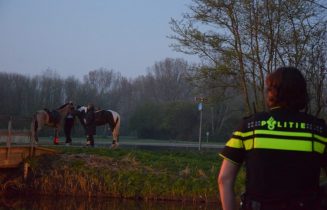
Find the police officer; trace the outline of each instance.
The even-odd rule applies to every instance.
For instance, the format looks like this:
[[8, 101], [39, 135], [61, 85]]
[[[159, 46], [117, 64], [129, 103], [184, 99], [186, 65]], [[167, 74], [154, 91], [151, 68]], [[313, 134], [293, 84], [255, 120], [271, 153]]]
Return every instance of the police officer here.
[[293, 67], [282, 67], [267, 76], [266, 81], [267, 94], [266, 101], [270, 111], [258, 113], [243, 119], [238, 129], [234, 131], [220, 155], [223, 159], [218, 178], [218, 184], [223, 210], [233, 210], [237, 208], [233, 189], [236, 177], [241, 165], [245, 163], [246, 178], [244, 199], [242, 203], [242, 209], [251, 210], [318, 210], [318, 197], [320, 169], [327, 166], [327, 131], [325, 121], [302, 112], [307, 107], [308, 99], [306, 84], [304, 77], [298, 69]]
[[89, 146], [93, 147], [94, 145], [94, 136], [96, 133], [95, 115], [95, 109], [93, 104], [89, 104], [87, 108], [87, 112], [85, 116], [86, 135], [87, 137], [87, 146]]

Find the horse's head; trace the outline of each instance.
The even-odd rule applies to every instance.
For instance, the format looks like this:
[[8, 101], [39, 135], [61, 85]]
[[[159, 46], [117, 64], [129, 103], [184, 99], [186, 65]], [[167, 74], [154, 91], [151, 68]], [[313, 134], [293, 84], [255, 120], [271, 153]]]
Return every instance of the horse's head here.
[[84, 119], [87, 111], [87, 107], [86, 106], [82, 106], [78, 105], [77, 104], [76, 109], [74, 113], [78, 118], [83, 126], [85, 126]]
[[74, 109], [74, 105], [72, 101], [71, 101], [67, 103], [66, 103], [58, 108], [56, 109], [59, 110], [73, 110]]
[[79, 114], [85, 115], [87, 111], [87, 107], [85, 106], [83, 106], [77, 105], [76, 110], [76, 112], [81, 113]]

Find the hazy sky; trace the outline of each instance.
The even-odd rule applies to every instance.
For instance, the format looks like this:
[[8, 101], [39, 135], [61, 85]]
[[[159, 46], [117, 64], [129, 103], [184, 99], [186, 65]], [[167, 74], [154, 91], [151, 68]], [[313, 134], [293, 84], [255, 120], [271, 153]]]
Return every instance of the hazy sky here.
[[191, 0], [0, 0], [0, 72], [14, 72], [32, 76], [43, 73], [47, 68], [56, 71], [61, 77], [74, 76], [80, 79], [91, 70], [103, 68], [119, 72], [124, 76], [131, 78], [146, 74], [147, 68], [152, 66], [155, 62], [164, 60], [166, 58], [183, 58], [191, 62], [196, 61], [196, 58], [175, 52], [168, 46], [175, 41], [168, 38], [172, 33], [169, 23], [171, 17], [180, 19], [182, 13], [186, 12]]

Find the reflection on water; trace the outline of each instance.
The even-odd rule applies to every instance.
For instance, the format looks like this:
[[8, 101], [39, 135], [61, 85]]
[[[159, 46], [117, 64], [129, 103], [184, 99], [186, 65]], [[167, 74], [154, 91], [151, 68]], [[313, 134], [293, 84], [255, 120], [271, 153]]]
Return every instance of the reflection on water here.
[[47, 196], [37, 197], [33, 196], [17, 197], [7, 196], [5, 197], [1, 196], [0, 205], [0, 210], [67, 210], [97, 210], [95, 209], [104, 210], [170, 210], [219, 210], [218, 205], [216, 204], [199, 204], [175, 202], [146, 202], [122, 199], [114, 199], [94, 198], [58, 197], [51, 197]]

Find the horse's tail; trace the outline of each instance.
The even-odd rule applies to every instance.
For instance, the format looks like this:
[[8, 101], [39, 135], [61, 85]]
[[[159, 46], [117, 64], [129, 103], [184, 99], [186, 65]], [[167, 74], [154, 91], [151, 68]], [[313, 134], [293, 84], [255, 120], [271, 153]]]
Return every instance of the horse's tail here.
[[115, 124], [112, 132], [114, 140], [114, 141], [118, 142], [119, 140], [119, 136], [120, 124], [121, 120], [120, 119], [120, 115], [117, 113], [116, 112], [117, 116], [115, 122]]

